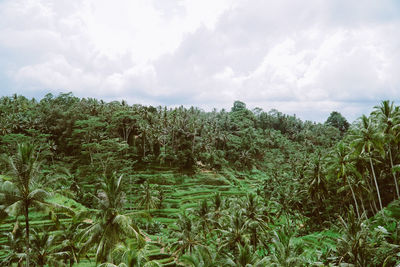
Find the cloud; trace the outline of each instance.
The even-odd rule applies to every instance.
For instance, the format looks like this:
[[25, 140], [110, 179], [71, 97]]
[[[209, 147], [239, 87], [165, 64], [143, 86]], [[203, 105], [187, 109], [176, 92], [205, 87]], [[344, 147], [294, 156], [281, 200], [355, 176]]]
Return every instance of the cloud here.
[[[320, 1], [312, 1], [307, 5], [290, 1], [283, 1], [273, 4], [263, 1], [247, 1], [222, 16], [213, 30], [207, 29], [200, 29], [187, 37], [173, 54], [162, 58], [156, 64], [156, 70], [163, 74], [157, 77], [165, 84], [172, 84], [175, 91], [189, 87], [194, 92], [192, 103], [216, 103], [226, 107], [236, 99], [240, 99], [252, 106], [259, 106], [265, 109], [275, 108], [291, 114], [296, 113], [303, 118], [323, 121], [333, 109], [339, 110], [352, 120], [381, 100], [387, 98], [398, 100], [400, 84], [396, 74], [400, 52], [396, 50], [399, 42], [399, 16], [395, 17], [392, 10], [394, 3], [387, 1], [383, 2], [382, 7], [375, 13], [376, 6], [371, 2], [366, 3], [367, 11], [350, 18], [349, 13], [339, 17], [335, 15], [339, 7], [352, 10], [356, 7], [353, 1], [338, 4], [328, 1], [326, 5]], [[392, 14], [392, 19], [384, 18], [383, 13]], [[201, 91], [209, 95], [203, 98], [198, 98]]]
[[207, 109], [216, 108], [229, 108], [235, 100], [239, 99], [247, 103], [249, 107], [260, 107], [266, 110], [273, 108], [311, 120], [324, 121], [332, 110], [338, 110], [351, 120], [369, 110], [382, 99], [399, 100], [400, 78], [397, 71], [400, 66], [400, 5], [395, 1], [384, 0], [379, 2], [368, 0], [363, 3], [363, 9], [358, 1], [312, 0], [305, 2], [284, 0], [280, 1], [244, 0], [231, 1], [223, 0], [214, 1], [176, 0], [129, 1], [122, 0], [117, 3], [104, 0], [65, 1], [36, 0], [6, 0], [0, 3], [0, 54], [9, 54], [0, 65], [0, 73], [7, 76], [12, 84], [22, 93], [72, 91], [77, 95], [110, 99], [126, 99], [132, 103], [180, 105], [195, 105]]

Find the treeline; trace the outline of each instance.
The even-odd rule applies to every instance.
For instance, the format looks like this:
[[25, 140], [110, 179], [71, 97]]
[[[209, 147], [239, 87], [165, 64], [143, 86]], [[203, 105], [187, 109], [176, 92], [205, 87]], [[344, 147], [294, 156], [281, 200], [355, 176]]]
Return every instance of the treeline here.
[[79, 162], [79, 166], [85, 165], [102, 172], [106, 171], [112, 162], [114, 169], [119, 169], [116, 165], [131, 166], [134, 161], [140, 164], [155, 163], [187, 170], [193, 170], [202, 166], [212, 169], [220, 170], [224, 165], [240, 170], [263, 167], [265, 154], [270, 148], [282, 147], [281, 138], [301, 144], [309, 151], [313, 151], [318, 147], [329, 147], [341, 138], [338, 128], [310, 122], [303, 122], [294, 116], [285, 115], [275, 110], [265, 112], [258, 108], [252, 111], [248, 110], [243, 102], [236, 101], [230, 111], [219, 111], [205, 112], [197, 108], [172, 108], [135, 105], [130, 106], [124, 101], [106, 103], [100, 100], [75, 97], [71, 94], [61, 94], [56, 97], [49, 94], [39, 101], [21, 96], [4, 97], [0, 98], [0, 116], [1, 152], [9, 152], [15, 150], [15, 144], [24, 141], [34, 142], [39, 145], [44, 158], [49, 161], [59, 160]]

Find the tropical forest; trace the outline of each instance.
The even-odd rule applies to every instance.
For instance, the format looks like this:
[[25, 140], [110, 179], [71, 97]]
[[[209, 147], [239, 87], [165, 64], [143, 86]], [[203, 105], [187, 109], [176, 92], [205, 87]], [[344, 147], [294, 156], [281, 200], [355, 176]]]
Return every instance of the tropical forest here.
[[339, 111], [332, 111], [323, 123], [304, 121], [293, 115], [287, 115], [277, 110], [249, 109], [244, 102], [235, 101], [229, 109], [207, 111], [194, 107], [151, 106], [117, 101], [109, 102], [94, 98], [80, 98], [68, 92], [57, 95], [48, 94], [39, 100], [15, 94], [0, 97], [0, 266], [99, 266], [106, 267], [191, 266], [195, 267], [230, 266], [400, 266], [400, 188], [400, 107], [390, 100], [379, 101], [370, 107], [371, 113], [363, 115], [350, 123]]

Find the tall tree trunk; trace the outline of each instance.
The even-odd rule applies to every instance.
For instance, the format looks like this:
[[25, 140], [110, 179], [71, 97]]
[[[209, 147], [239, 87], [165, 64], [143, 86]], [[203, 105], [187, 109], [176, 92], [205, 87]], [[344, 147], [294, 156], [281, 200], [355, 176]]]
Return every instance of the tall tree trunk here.
[[196, 129], [193, 135], [192, 142], [192, 148], [191, 149], [193, 155], [194, 153], [195, 143]]
[[[397, 196], [398, 200], [400, 198], [399, 189], [397, 181], [396, 174], [392, 171], [392, 173], [395, 185]], [[391, 150], [390, 145], [389, 148], [389, 154], [391, 166], [391, 170], [394, 170], [393, 169], [393, 162]]]
[[361, 195], [360, 200], [363, 212], [364, 215], [364, 212], [366, 216], [367, 215], [366, 210], [364, 204], [364, 202], [362, 197]]
[[173, 129], [172, 132], [172, 144], [171, 145], [173, 153], [175, 154], [176, 150], [175, 152], [175, 134]]
[[30, 250], [29, 233], [29, 216], [28, 203], [25, 203], [25, 215], [24, 213], [25, 219], [26, 237], [26, 266], [29, 267], [30, 265], [29, 250]]
[[370, 164], [374, 180], [377, 192], [380, 208], [381, 211], [383, 209], [380, 193], [379, 188], [376, 177], [372, 161], [372, 157], [371, 156], [369, 157], [370, 163]]
[[92, 153], [89, 149], [89, 153], [91, 165], [93, 167], [94, 166], [93, 163], [93, 158]]
[[352, 194], [353, 200], [355, 204], [357, 215], [360, 220], [360, 215], [358, 205], [355, 194], [350, 182], [349, 183], [349, 178], [348, 180], [347, 175], [345, 178], [350, 188]]
[[146, 131], [144, 130], [142, 134], [142, 142], [143, 154], [143, 158], [145, 157], [146, 153], [145, 149], [145, 145], [146, 139], [145, 141], [146, 135]]
[[377, 206], [376, 207], [376, 202], [374, 198], [369, 204], [372, 212], [373, 212], [374, 215], [378, 213], [379, 212]]

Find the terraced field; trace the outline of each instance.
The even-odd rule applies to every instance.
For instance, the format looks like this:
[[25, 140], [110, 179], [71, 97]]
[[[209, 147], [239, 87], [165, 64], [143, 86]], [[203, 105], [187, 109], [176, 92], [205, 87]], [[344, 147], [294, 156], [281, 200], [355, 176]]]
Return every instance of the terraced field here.
[[[149, 211], [153, 222], [159, 222], [163, 227], [160, 233], [148, 236], [152, 239], [151, 248], [148, 255], [150, 259], [155, 259], [164, 266], [175, 266], [174, 257], [162, 247], [168, 243], [175, 241], [165, 239], [166, 229], [174, 224], [179, 214], [192, 208], [197, 207], [199, 202], [205, 199], [211, 201], [215, 193], [219, 192], [223, 196], [229, 197], [242, 196], [249, 192], [249, 188], [255, 188], [260, 182], [260, 180], [248, 180], [239, 182], [231, 179], [226, 175], [209, 172], [201, 172], [191, 176], [183, 175], [173, 171], [160, 171], [156, 173], [153, 171], [142, 171], [131, 177], [136, 181], [147, 181], [152, 184], [163, 190], [165, 197], [162, 209], [152, 209]], [[137, 197], [134, 190], [129, 194], [128, 209], [130, 203], [136, 203]], [[139, 185], [135, 185], [136, 189]]]
[[[157, 170], [141, 171], [130, 177], [125, 177], [128, 199], [126, 205], [127, 211], [138, 210], [137, 201], [140, 184], [146, 181], [150, 184], [154, 185], [158, 190], [162, 190], [164, 194], [164, 199], [162, 209], [150, 209], [151, 223], [158, 222], [161, 226], [161, 231], [153, 235], [148, 235], [150, 246], [148, 252], [148, 257], [153, 260], [156, 260], [164, 266], [175, 266], [174, 259], [169, 251], [166, 251], [165, 245], [175, 240], [168, 240], [165, 238], [168, 227], [171, 227], [177, 219], [179, 214], [197, 206], [199, 202], [205, 199], [210, 202], [216, 192], [220, 192], [222, 196], [231, 197], [242, 196], [251, 191], [260, 183], [262, 179], [234, 179], [231, 174], [220, 174], [207, 171], [202, 171], [193, 175], [185, 175], [173, 170], [166, 170], [161, 169]], [[55, 226], [55, 222], [50, 218], [49, 214], [43, 213], [32, 212], [30, 214], [30, 224], [32, 228], [43, 228], [49, 232], [58, 231]], [[79, 203], [58, 194], [50, 200], [59, 204], [67, 206], [75, 210], [82, 210], [87, 209]], [[6, 242], [6, 237], [2, 234], [12, 231], [15, 224], [15, 219], [10, 217], [0, 225], [0, 243]], [[94, 266], [95, 264], [87, 260], [83, 260], [76, 266]], [[70, 222], [70, 218], [60, 216], [59, 223], [65, 223]], [[21, 215], [18, 219], [20, 227], [24, 227], [24, 219]], [[85, 185], [85, 189], [89, 189], [94, 185]]]

